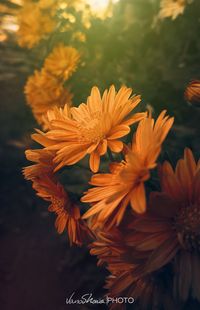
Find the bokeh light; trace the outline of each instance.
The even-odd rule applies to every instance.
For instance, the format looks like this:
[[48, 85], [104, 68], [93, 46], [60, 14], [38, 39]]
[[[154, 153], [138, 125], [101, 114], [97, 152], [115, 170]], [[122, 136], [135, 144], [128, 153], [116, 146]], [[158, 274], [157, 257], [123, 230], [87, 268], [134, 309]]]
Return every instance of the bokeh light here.
[[94, 13], [100, 14], [104, 12], [108, 9], [114, 4], [118, 2], [120, 0], [87, 0], [88, 4], [90, 5], [91, 9]]

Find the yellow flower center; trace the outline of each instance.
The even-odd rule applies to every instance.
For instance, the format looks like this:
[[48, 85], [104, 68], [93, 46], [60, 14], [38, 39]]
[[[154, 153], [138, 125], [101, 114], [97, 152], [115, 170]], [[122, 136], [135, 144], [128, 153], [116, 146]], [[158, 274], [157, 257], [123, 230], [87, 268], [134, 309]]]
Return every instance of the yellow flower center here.
[[97, 112], [95, 113], [91, 113], [93, 114], [89, 117], [85, 117], [79, 125], [78, 128], [80, 132], [80, 142], [89, 143], [95, 143], [99, 142], [103, 139], [105, 138], [106, 134], [107, 131], [106, 131], [104, 119], [103, 115], [101, 112]]
[[184, 248], [188, 250], [196, 250], [200, 251], [200, 206], [196, 205], [191, 205], [191, 206], [184, 208], [182, 208], [177, 216], [176, 215], [175, 225], [177, 232], [179, 241], [183, 247]]

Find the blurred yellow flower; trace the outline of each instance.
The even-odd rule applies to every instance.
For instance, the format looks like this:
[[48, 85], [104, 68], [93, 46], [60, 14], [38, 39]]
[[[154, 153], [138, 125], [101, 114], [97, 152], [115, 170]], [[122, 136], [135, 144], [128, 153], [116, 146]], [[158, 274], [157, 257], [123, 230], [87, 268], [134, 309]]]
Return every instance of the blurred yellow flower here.
[[63, 86], [55, 77], [47, 73], [43, 68], [41, 71], [35, 71], [34, 75], [30, 76], [25, 86], [25, 92], [27, 103], [31, 106], [33, 114], [36, 119], [38, 123], [42, 125], [45, 130], [48, 127], [44, 116], [48, 110], [56, 106], [61, 108], [65, 104], [71, 105], [72, 94], [66, 89]]
[[85, 42], [86, 41], [86, 37], [85, 34], [79, 31], [75, 32], [74, 32], [72, 36], [73, 40], [80, 41], [81, 42]]
[[41, 39], [47, 34], [53, 31], [53, 30], [55, 26], [55, 22], [49, 13], [45, 11], [40, 10], [40, 8], [37, 3], [31, 3], [27, 2], [22, 8], [19, 12], [18, 15], [19, 29], [17, 33], [18, 39], [18, 44], [22, 47], [32, 48], [33, 47], [38, 44]]
[[185, 9], [186, 4], [186, 0], [161, 0], [160, 7], [159, 17], [160, 19], [164, 19], [170, 17], [173, 19], [171, 20], [175, 20], [178, 16], [179, 15], [183, 14]]
[[44, 68], [50, 73], [55, 76], [60, 78], [65, 81], [69, 78], [76, 69], [80, 56], [79, 52], [74, 48], [69, 46], [65, 46], [61, 43], [53, 49], [52, 53], [47, 57], [44, 64]]

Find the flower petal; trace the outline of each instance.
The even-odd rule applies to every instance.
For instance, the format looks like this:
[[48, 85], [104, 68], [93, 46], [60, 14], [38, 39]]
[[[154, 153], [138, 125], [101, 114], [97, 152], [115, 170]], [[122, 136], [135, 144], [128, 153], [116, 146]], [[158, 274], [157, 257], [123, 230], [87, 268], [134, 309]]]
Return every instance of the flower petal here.
[[146, 209], [146, 200], [144, 184], [142, 183], [135, 187], [131, 194], [131, 206], [134, 211], [138, 213], [144, 213]]
[[112, 152], [114, 152], [118, 153], [122, 151], [123, 147], [123, 142], [115, 140], [111, 141], [108, 140], [108, 146]]
[[119, 125], [117, 126], [116, 126], [110, 130], [108, 138], [108, 140], [114, 140], [122, 137], [126, 135], [130, 132], [130, 127], [125, 125]]
[[179, 248], [178, 245], [178, 241], [175, 237], [174, 239], [174, 234], [170, 235], [169, 234], [169, 238], [151, 254], [147, 262], [146, 267], [146, 271], [149, 273], [159, 269], [168, 263], [173, 259], [177, 252]]
[[90, 168], [95, 174], [98, 171], [100, 163], [100, 154], [99, 156], [98, 152], [95, 151], [90, 154], [89, 166], [90, 164]]

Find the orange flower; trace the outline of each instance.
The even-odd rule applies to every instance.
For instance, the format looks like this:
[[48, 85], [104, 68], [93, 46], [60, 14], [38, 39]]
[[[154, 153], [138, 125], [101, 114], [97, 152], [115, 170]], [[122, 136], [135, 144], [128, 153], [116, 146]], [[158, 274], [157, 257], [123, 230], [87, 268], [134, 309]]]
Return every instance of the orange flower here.
[[91, 240], [93, 236], [89, 229], [87, 227], [85, 222], [81, 218], [80, 212], [79, 208], [75, 204], [71, 202], [68, 195], [61, 184], [55, 181], [52, 176], [45, 176], [45, 178], [40, 179], [40, 181], [35, 184], [33, 182], [33, 188], [38, 191], [37, 195], [47, 201], [50, 201], [51, 203], [48, 209], [51, 212], [55, 212], [57, 218], [55, 222], [55, 227], [60, 235], [66, 229], [68, 233], [70, 244], [82, 245], [83, 241], [87, 242]]
[[196, 164], [192, 153], [189, 149], [185, 149], [184, 158], [179, 160], [174, 171], [169, 163], [165, 162], [160, 168], [160, 173], [162, 192], [153, 192], [151, 196], [149, 212], [135, 220], [132, 224], [133, 230], [131, 234], [133, 239], [138, 240], [134, 250], [142, 252], [152, 251], [146, 264], [145, 271], [149, 273], [159, 269], [167, 264], [172, 263], [174, 272], [174, 284], [176, 295], [182, 300], [186, 301], [191, 291], [193, 298], [200, 300], [199, 280], [200, 276], [200, 184], [200, 161]]
[[184, 96], [186, 100], [187, 101], [195, 105], [200, 106], [200, 81], [198, 80], [193, 80], [195, 81], [191, 81], [186, 88], [184, 95]]
[[149, 170], [155, 168], [157, 159], [161, 150], [161, 146], [173, 123], [173, 119], [165, 115], [166, 111], [163, 111], [155, 122], [151, 117], [143, 119], [139, 124], [135, 135], [133, 138], [131, 149], [128, 149], [124, 161], [117, 163], [111, 165], [110, 173], [94, 175], [89, 183], [97, 187], [88, 190], [88, 192], [82, 197], [82, 201], [92, 203], [93, 206], [84, 214], [83, 218], [87, 218], [91, 216], [97, 215], [97, 225], [106, 223], [110, 225], [118, 224], [121, 222], [127, 206], [130, 202], [132, 209], [138, 213], [143, 213], [146, 208], [146, 203], [144, 183], [150, 176]]
[[[106, 230], [97, 234], [97, 240], [90, 245], [91, 250], [90, 251], [91, 254], [97, 256], [99, 266], [104, 265], [108, 270], [110, 274], [107, 279], [105, 288], [108, 288], [108, 296], [112, 298], [122, 297], [128, 297], [131, 301], [135, 300], [134, 304], [139, 303], [139, 309], [153, 309], [153, 305], [159, 306], [167, 299], [171, 298], [169, 292], [166, 292], [166, 281], [169, 288], [171, 284], [171, 279], [166, 271], [161, 270], [158, 272], [148, 274], [144, 272], [145, 262], [147, 261], [149, 253], [145, 253], [142, 257], [137, 257], [137, 253], [134, 250], [130, 241], [131, 239], [131, 231], [127, 227], [134, 219], [133, 215], [129, 214], [128, 220], [124, 221], [123, 225], [118, 228], [115, 227], [110, 230]], [[111, 309], [125, 309], [122, 304], [114, 302], [110, 303]]]
[[93, 87], [86, 104], [82, 104], [77, 108], [74, 107], [70, 109], [71, 117], [64, 120], [57, 119], [51, 123], [51, 130], [46, 133], [41, 133], [33, 135], [33, 138], [48, 149], [56, 151], [56, 156], [54, 161], [57, 165], [56, 170], [57, 170], [66, 165], [72, 165], [78, 162], [88, 154], [90, 155], [90, 167], [93, 172], [98, 172], [100, 161], [100, 156], [104, 155], [107, 151], [107, 148], [114, 152], [120, 152], [123, 148], [123, 143], [117, 139], [127, 135], [130, 131], [130, 125], [140, 120], [146, 116], [146, 113], [137, 113], [131, 116], [128, 116], [141, 100], [137, 97], [129, 98], [131, 94], [132, 90], [123, 86], [117, 94], [113, 85], [108, 91], [105, 91], [102, 98], [97, 87]]
[[60, 78], [65, 81], [69, 78], [76, 69], [78, 63], [80, 59], [80, 56], [78, 52], [75, 48], [69, 46], [65, 46], [61, 43], [53, 49], [52, 53], [45, 59], [44, 67], [48, 72], [57, 77]]
[[45, 122], [44, 116], [48, 110], [53, 108], [56, 106], [61, 108], [65, 104], [71, 105], [72, 95], [62, 85], [55, 77], [47, 73], [43, 68], [41, 71], [35, 71], [34, 75], [30, 76], [25, 86], [25, 91], [27, 103], [31, 106], [34, 116], [38, 122], [38, 123], [42, 125], [44, 129], [49, 128]]
[[23, 168], [24, 175], [27, 180], [31, 180], [33, 183], [33, 187], [37, 193], [37, 195], [47, 201], [51, 202], [49, 209], [50, 212], [55, 212], [57, 218], [55, 224], [58, 233], [62, 233], [66, 229], [68, 233], [70, 244], [74, 243], [80, 245], [85, 241], [87, 242], [90, 241], [93, 236], [86, 224], [81, 218], [80, 211], [78, 207], [70, 200], [68, 195], [61, 184], [57, 181], [55, 176], [53, 174], [53, 170], [54, 166], [52, 161], [54, 154], [51, 152], [43, 150], [30, 150], [26, 151], [27, 159], [37, 163], [31, 166]]
[[[124, 231], [123, 225], [119, 227], [113, 227], [108, 229], [105, 227], [104, 231], [100, 230], [96, 233], [96, 240], [89, 245], [90, 250], [90, 254], [97, 256], [98, 261], [97, 264], [99, 266], [105, 266], [106, 268], [113, 277], [121, 274], [128, 273], [134, 273], [137, 268], [136, 260], [130, 255], [128, 242], [127, 244], [125, 238], [124, 240], [124, 236], [126, 236], [126, 227]], [[142, 276], [144, 271], [140, 267], [140, 273], [139, 270], [135, 274], [135, 279]], [[133, 218], [132, 213], [128, 220], [129, 223], [130, 217]]]

